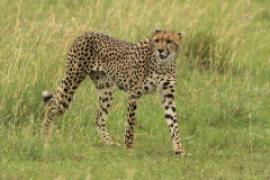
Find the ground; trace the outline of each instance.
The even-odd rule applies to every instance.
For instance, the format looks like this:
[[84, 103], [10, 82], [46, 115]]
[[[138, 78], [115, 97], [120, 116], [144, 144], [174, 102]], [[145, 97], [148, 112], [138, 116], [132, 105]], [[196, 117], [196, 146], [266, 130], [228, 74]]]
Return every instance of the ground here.
[[[270, 179], [270, 173], [270, 117], [269, 81], [270, 63], [270, 6], [267, 0], [249, 1], [245, 0], [221, 2], [217, 0], [205, 1], [151, 1], [134, 1], [127, 3], [121, 0], [116, 2], [110, 1], [43, 1], [37, 4], [29, 0], [12, 2], [4, 0], [0, 2], [1, 11], [0, 48], [0, 148], [0, 179], [142, 179]], [[43, 118], [43, 106], [41, 95], [42, 90], [56, 88], [63, 75], [66, 51], [76, 36], [86, 31], [104, 32], [121, 39], [135, 42], [147, 37], [156, 27], [185, 32], [184, 48], [178, 60], [177, 71], [177, 110], [180, 121], [180, 130], [185, 151], [190, 155], [186, 157], [177, 156], [173, 153], [168, 129], [163, 118], [163, 112], [158, 94], [153, 94], [143, 97], [138, 103], [138, 117], [134, 150], [130, 151], [120, 146], [103, 146], [96, 132], [94, 121], [97, 104], [96, 91], [91, 81], [85, 81], [76, 93], [73, 104], [65, 115], [56, 122], [56, 129], [48, 148], [44, 150], [39, 133]], [[126, 111], [127, 97], [122, 91], [116, 91], [108, 122], [108, 128], [112, 137], [122, 144]]]

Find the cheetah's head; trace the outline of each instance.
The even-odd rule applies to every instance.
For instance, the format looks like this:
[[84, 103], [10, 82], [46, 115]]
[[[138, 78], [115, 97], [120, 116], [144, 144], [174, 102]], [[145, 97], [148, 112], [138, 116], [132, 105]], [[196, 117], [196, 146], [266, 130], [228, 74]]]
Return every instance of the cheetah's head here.
[[176, 58], [180, 49], [181, 44], [183, 37], [182, 33], [178, 33], [166, 31], [161, 31], [163, 30], [156, 29], [154, 32], [152, 39], [153, 49], [154, 47], [154, 52], [159, 61], [165, 61], [177, 59]]

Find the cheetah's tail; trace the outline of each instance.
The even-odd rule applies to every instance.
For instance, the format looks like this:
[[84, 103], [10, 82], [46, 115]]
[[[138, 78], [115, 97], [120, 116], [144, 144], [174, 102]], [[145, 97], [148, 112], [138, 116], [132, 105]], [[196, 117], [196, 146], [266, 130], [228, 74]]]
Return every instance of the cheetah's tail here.
[[47, 90], [44, 90], [42, 93], [42, 97], [45, 104], [53, 97], [53, 93]]

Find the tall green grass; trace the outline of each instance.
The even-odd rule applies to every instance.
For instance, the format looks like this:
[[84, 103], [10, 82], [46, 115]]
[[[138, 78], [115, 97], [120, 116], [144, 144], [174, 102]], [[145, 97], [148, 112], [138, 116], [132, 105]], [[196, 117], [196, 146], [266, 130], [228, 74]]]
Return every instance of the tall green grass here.
[[[205, 0], [157, 1], [150, 0], [126, 1], [91, 1], [83, 0], [75, 1], [69, 0], [65, 1], [55, 0], [38, 1], [24, 0], [13, 1], [1, 0], [0, 5], [1, 9], [0, 20], [0, 158], [0, 177], [15, 179], [42, 178], [102, 179], [106, 178], [117, 179], [194, 179], [261, 179], [270, 177], [269, 131], [270, 103], [269, 95], [270, 21], [269, 4], [265, 1], [253, 1], [245, 0], [231, 1]], [[163, 120], [163, 112], [160, 106], [160, 100], [157, 94], [143, 97], [139, 103], [135, 148], [135, 152], [127, 152], [123, 147], [102, 147], [95, 129], [95, 113], [97, 106], [96, 90], [90, 80], [85, 80], [77, 92], [71, 108], [56, 123], [56, 129], [45, 157], [39, 133], [43, 118], [43, 104], [41, 100], [41, 92], [45, 89], [55, 89], [63, 76], [67, 49], [76, 37], [86, 31], [104, 32], [119, 39], [135, 42], [150, 36], [156, 27], [185, 33], [183, 48], [177, 64], [177, 110], [179, 115], [181, 134], [185, 150], [193, 156], [185, 158], [173, 156], [168, 130]], [[114, 102], [108, 121], [109, 130], [113, 138], [122, 143], [126, 104], [126, 95], [118, 90], [114, 96]]]

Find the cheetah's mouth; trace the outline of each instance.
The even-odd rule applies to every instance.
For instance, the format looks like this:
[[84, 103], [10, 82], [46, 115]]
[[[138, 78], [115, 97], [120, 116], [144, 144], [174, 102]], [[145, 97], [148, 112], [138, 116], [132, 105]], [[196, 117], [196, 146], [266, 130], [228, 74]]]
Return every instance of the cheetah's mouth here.
[[164, 60], [169, 56], [169, 52], [168, 54], [159, 54], [159, 58], [163, 60]]

